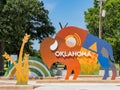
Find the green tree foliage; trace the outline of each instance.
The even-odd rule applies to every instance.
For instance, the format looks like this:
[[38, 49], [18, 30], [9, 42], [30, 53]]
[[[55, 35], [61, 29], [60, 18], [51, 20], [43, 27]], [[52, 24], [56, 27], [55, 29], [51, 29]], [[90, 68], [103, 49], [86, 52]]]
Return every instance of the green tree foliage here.
[[[102, 6], [104, 7], [102, 8], [106, 10], [106, 16], [104, 17], [102, 17], [102, 39], [107, 40], [113, 47], [115, 59], [118, 64], [118, 62], [120, 57], [119, 52], [120, 54], [120, 0], [108, 0], [105, 2], [103, 2]], [[98, 0], [94, 0], [94, 7], [87, 9], [89, 10], [85, 12], [85, 21], [87, 25], [87, 27], [90, 33], [94, 34], [94, 35], [98, 36], [99, 28], [99, 11], [100, 9], [99, 2]]]
[[0, 42], [0, 75], [4, 74], [3, 73], [4, 64], [4, 60], [2, 56], [4, 52], [4, 50], [3, 45], [4, 47], [3, 43]]
[[41, 2], [38, 0], [0, 0], [5, 2], [4, 3], [0, 3], [1, 4], [0, 11], [0, 40], [5, 43], [5, 51], [6, 51], [10, 54], [18, 54], [19, 52], [20, 47], [22, 42], [22, 38], [24, 37], [25, 33], [27, 33], [31, 35], [29, 42], [27, 43], [25, 47], [25, 51], [31, 52], [32, 53], [34, 51], [31, 45], [33, 44], [33, 40], [37, 39], [40, 42], [46, 37], [53, 35], [55, 32], [55, 30], [51, 23], [49, 18], [48, 15], [48, 9], [47, 11], [44, 7], [44, 4], [41, 0]]
[[84, 12], [85, 16], [85, 21], [87, 25], [87, 27], [89, 30], [89, 32], [96, 36], [100, 35], [99, 34], [99, 30], [98, 32], [99, 28], [99, 9], [100, 11], [99, 7], [100, 9], [98, 0], [94, 0], [94, 7], [87, 9], [89, 10]]
[[[0, 76], [4, 74], [3, 70], [4, 68], [4, 58], [2, 56], [4, 52], [4, 45], [0, 39]], [[5, 1], [4, 0], [0, 0], [0, 14], [1, 14], [3, 7], [5, 3]]]

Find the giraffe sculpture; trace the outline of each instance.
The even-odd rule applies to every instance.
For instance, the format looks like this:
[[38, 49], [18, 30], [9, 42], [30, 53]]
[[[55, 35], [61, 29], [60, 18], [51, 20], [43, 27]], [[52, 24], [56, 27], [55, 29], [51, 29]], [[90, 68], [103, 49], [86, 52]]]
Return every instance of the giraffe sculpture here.
[[[25, 35], [22, 41], [23, 42], [19, 53], [18, 63], [16, 63], [14, 59], [8, 54], [5, 52], [3, 56], [4, 57], [9, 61], [12, 61], [16, 69], [16, 75], [17, 83], [15, 84], [20, 85], [24, 85], [28, 84], [28, 78], [29, 74], [28, 63], [29, 54], [24, 53], [26, 54], [24, 54], [24, 58], [22, 58], [23, 54], [24, 47], [25, 43], [27, 43], [30, 36], [30, 35], [25, 34]], [[24, 63], [23, 61], [24, 59]]]

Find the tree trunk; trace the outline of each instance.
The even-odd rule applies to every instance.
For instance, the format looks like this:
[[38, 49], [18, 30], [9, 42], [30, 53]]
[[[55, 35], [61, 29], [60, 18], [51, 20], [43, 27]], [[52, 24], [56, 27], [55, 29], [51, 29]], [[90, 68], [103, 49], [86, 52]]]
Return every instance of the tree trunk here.
[[4, 59], [2, 55], [4, 54], [4, 45], [2, 41], [0, 41], [0, 75], [4, 74], [3, 73], [4, 67]]

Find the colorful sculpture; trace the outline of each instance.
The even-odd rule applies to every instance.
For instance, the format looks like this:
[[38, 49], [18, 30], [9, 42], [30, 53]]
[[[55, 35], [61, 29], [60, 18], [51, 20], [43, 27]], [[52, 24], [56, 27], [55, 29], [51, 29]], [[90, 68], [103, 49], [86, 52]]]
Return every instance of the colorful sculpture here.
[[28, 82], [28, 73], [29, 75], [28, 62], [29, 54], [26, 54], [25, 52], [24, 57], [24, 63], [22, 62], [23, 58], [22, 60], [23, 54], [23, 53], [25, 42], [26, 44], [29, 38], [31, 36], [26, 34], [25, 35], [22, 41], [23, 41], [20, 51], [19, 56], [18, 63], [16, 63], [14, 59], [5, 52], [6, 53], [2, 56], [4, 57], [8, 60], [12, 61], [15, 66], [16, 70], [16, 73], [17, 83], [15, 84], [20, 85], [26, 85]]
[[[112, 48], [109, 43], [90, 34], [89, 34], [87, 30], [83, 30], [83, 29], [71, 26], [69, 27], [64, 28], [57, 33], [54, 39], [49, 37], [44, 39], [42, 43], [41, 44], [40, 49], [40, 53], [43, 60], [46, 65], [47, 65], [49, 69], [53, 63], [58, 62], [62, 63], [62, 64], [66, 65], [67, 69], [67, 73], [65, 78], [66, 80], [69, 79], [70, 76], [72, 71], [74, 71], [74, 75], [73, 79], [77, 79], [78, 76], [80, 71], [80, 64], [78, 60], [78, 57], [83, 56], [91, 57], [91, 52], [93, 52], [97, 54], [96, 56], [101, 66], [105, 69], [105, 73], [103, 78], [105, 81], [109, 75], [109, 68], [111, 68], [113, 73], [111, 79], [114, 80], [116, 76], [116, 68], [114, 64], [114, 60]], [[84, 48], [88, 50], [89, 51], [88, 53], [84, 52], [80, 52], [81, 48]]]
[[85, 75], [89, 75], [98, 74], [100, 69], [100, 63], [99, 65], [97, 58], [98, 56], [95, 52], [91, 52], [89, 50], [82, 47], [80, 51], [81, 52], [86, 52], [84, 53], [90, 52], [91, 55], [92, 56], [83, 56], [85, 55], [81, 56], [80, 56], [77, 58], [81, 66], [80, 74]]
[[[37, 57], [29, 57], [28, 64], [29, 64], [29, 77], [51, 77], [52, 73], [48, 70], [48, 68], [42, 63], [40, 58], [37, 58]], [[4, 77], [7, 77], [8, 78], [8, 77], [11, 78], [11, 77], [14, 77], [15, 73], [16, 73], [16, 69], [15, 66], [13, 64], [11, 64], [6, 71]], [[31, 76], [31, 75], [33, 75]], [[32, 74], [31, 74], [32, 73]]]

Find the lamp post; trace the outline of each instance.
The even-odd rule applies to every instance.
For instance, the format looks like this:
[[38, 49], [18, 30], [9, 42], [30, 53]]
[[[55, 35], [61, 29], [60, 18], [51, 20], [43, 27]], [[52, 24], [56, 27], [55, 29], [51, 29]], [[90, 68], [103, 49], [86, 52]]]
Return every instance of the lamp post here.
[[102, 0], [100, 0], [100, 8], [99, 21], [99, 38], [102, 39]]
[[102, 2], [104, 1], [105, 2], [107, 0], [99, 0], [100, 4], [100, 8], [99, 21], [99, 38], [102, 39], [102, 16], [105, 17], [105, 10], [102, 10]]

